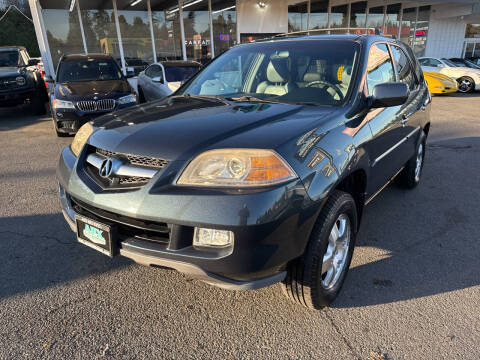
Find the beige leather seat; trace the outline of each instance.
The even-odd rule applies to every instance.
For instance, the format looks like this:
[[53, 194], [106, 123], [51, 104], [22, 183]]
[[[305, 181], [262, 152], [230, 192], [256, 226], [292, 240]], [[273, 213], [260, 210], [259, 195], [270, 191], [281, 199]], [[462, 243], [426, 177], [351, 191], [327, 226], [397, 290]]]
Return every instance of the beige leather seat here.
[[298, 87], [294, 83], [290, 81], [290, 73], [288, 67], [288, 58], [281, 56], [275, 56], [271, 58], [270, 62], [267, 67], [266, 73], [267, 81], [264, 81], [258, 85], [256, 91], [257, 93], [277, 95], [281, 96]]

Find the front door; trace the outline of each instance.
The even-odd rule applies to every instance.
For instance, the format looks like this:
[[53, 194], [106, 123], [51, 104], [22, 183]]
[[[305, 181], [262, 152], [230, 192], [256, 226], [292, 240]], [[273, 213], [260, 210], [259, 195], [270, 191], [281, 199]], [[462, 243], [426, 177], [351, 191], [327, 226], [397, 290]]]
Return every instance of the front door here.
[[[406, 131], [404, 126], [405, 120], [409, 120], [405, 116], [404, 105], [390, 107], [371, 109], [368, 115], [369, 123], [373, 137], [369, 144], [371, 180], [368, 186], [367, 192], [371, 195], [383, 186], [390, 178], [394, 176], [407, 160], [407, 151], [405, 141]], [[372, 44], [369, 53], [366, 81], [367, 92], [370, 97], [373, 93], [373, 88], [378, 84], [398, 81], [397, 80], [394, 67], [387, 44], [383, 43]]]

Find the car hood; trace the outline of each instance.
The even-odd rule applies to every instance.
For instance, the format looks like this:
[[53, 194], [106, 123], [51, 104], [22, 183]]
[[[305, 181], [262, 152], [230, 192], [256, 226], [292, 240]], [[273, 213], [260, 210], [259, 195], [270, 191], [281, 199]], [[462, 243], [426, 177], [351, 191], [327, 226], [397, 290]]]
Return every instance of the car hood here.
[[288, 140], [298, 136], [313, 127], [313, 123], [321, 122], [326, 116], [335, 114], [338, 110], [326, 107], [295, 105], [271, 103], [231, 102], [219, 100], [177, 96], [173, 96], [165, 99], [103, 116], [94, 121], [94, 126], [101, 127], [88, 139], [91, 145], [115, 152], [165, 158], [167, 160], [187, 160], [204, 151], [215, 148], [262, 148], [275, 149]]
[[6, 77], [17, 76], [22, 72], [16, 67], [0, 67], [0, 77]]
[[59, 99], [77, 100], [86, 100], [95, 98], [99, 99], [106, 98], [116, 98], [131, 92], [130, 86], [126, 80], [113, 80], [109, 81], [97, 81], [77, 82], [57, 83], [55, 89], [55, 97]]

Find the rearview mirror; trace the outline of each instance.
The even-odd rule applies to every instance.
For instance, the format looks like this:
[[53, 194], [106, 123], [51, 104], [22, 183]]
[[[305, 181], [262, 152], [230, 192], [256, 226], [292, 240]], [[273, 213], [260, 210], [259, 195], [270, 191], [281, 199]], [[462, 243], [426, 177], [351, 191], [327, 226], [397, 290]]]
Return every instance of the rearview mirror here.
[[376, 85], [373, 89], [373, 93], [369, 100], [370, 106], [372, 108], [390, 107], [404, 104], [408, 100], [409, 91], [407, 85], [403, 83], [399, 82], [393, 83], [384, 83]]
[[152, 81], [158, 83], [163, 83], [163, 81], [162, 77], [158, 77], [160, 76], [152, 78]]
[[39, 65], [37, 64], [41, 61], [38, 59], [29, 59], [28, 62], [28, 66], [32, 66]]
[[127, 78], [131, 78], [135, 76], [135, 73], [134, 68], [130, 67], [127, 67], [126, 71], [127, 75], [126, 76]]

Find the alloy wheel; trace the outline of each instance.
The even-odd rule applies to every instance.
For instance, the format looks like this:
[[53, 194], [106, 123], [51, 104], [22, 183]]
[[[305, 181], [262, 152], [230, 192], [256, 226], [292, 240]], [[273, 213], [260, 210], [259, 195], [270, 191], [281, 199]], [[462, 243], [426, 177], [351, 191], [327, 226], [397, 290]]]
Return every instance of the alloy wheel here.
[[415, 180], [417, 183], [420, 179], [420, 176], [422, 168], [423, 162], [423, 143], [420, 143], [419, 147], [418, 148], [416, 160], [415, 175]]
[[321, 284], [324, 289], [329, 289], [335, 286], [344, 271], [349, 250], [351, 235], [351, 227], [349, 217], [343, 213], [338, 217], [333, 226], [329, 236], [327, 249], [323, 257], [321, 273]]
[[458, 88], [460, 92], [465, 93], [470, 91], [472, 86], [472, 82], [467, 78], [461, 78], [459, 83]]

